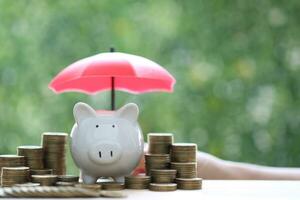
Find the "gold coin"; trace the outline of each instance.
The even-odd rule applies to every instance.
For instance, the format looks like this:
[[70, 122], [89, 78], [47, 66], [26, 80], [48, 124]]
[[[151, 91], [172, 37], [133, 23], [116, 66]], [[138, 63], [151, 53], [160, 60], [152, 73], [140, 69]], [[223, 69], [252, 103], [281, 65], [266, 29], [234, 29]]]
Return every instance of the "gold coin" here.
[[176, 178], [176, 181], [178, 189], [191, 190], [203, 189], [202, 188], [202, 179], [200, 178], [189, 178], [191, 179], [185, 178]]
[[79, 178], [79, 176], [71, 175], [58, 175], [58, 181], [67, 182], [78, 182]]
[[170, 162], [170, 158], [169, 154], [145, 154], [145, 163], [146, 175], [151, 175], [151, 169], [165, 169], [169, 168]]
[[19, 184], [28, 182], [29, 178], [29, 167], [2, 167], [1, 174], [1, 185], [4, 186], [11, 186], [15, 184]]
[[13, 186], [20, 187], [29, 187], [40, 186], [40, 184], [38, 183], [27, 182], [27, 183], [20, 184], [16, 184]]
[[62, 175], [66, 174], [66, 154], [67, 144], [68, 134], [64, 133], [47, 132], [42, 134], [42, 145], [44, 149], [44, 161], [45, 167], [53, 170], [53, 174]]
[[197, 146], [197, 144], [189, 143], [173, 143], [171, 147], [171, 161], [174, 162], [196, 162]]
[[69, 182], [59, 181], [54, 184], [57, 186], [75, 186], [75, 184], [79, 183], [77, 182]]
[[156, 169], [152, 169], [151, 172], [151, 179], [152, 183], [173, 183], [176, 177], [176, 170], [172, 169], [164, 169], [160, 170]]
[[25, 158], [24, 156], [12, 155], [0, 155], [0, 171], [2, 167], [11, 167], [24, 166], [25, 164]]
[[80, 188], [71, 187], [67, 186], [63, 187], [45, 186], [37, 186], [35, 187], [13, 187], [5, 190], [4, 192], [10, 195], [10, 196], [27, 198], [32, 197], [37, 198], [35, 197], [46, 198], [60, 198], [81, 197], [99, 197], [99, 192], [96, 192]]
[[88, 190], [99, 191], [102, 189], [102, 185], [98, 184], [89, 184], [79, 183], [74, 185], [76, 186], [74, 187], [86, 189]]
[[31, 169], [30, 172], [31, 175], [39, 175], [52, 174], [52, 169], [34, 169], [36, 170]]
[[169, 154], [170, 152], [170, 148], [173, 142], [173, 134], [169, 133], [149, 133], [148, 136], [148, 146], [149, 144], [148, 152], [151, 154]]
[[126, 176], [125, 179], [125, 185], [127, 189], [147, 189], [149, 185], [150, 181], [150, 177], [148, 176], [141, 175], [137, 175], [135, 176]]
[[31, 168], [32, 169], [43, 169], [44, 167], [43, 156], [44, 158], [43, 149], [41, 146], [35, 146], [29, 145], [27, 146], [19, 146], [17, 149], [17, 154], [25, 157], [25, 165]]
[[121, 190], [125, 189], [125, 185], [124, 183], [114, 182], [103, 182], [102, 184], [101, 182], [102, 188], [102, 189], [107, 190]]
[[170, 167], [172, 169], [176, 169], [177, 171], [177, 178], [197, 178], [197, 163], [195, 162], [181, 163], [175, 162], [171, 162]]
[[152, 191], [175, 191], [177, 188], [177, 184], [175, 183], [150, 183], [149, 188]]
[[32, 182], [36, 183], [40, 183], [42, 187], [43, 186], [51, 186], [55, 184], [57, 180], [57, 175], [32, 175], [31, 178], [32, 178]]

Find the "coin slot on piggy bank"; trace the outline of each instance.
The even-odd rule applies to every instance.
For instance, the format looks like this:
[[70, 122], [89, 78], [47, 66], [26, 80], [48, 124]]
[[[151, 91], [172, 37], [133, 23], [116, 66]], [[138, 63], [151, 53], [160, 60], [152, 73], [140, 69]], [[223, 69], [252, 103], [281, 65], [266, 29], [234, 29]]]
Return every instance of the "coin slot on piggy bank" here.
[[123, 181], [125, 176], [130, 175], [132, 171], [136, 168], [143, 154], [143, 149], [144, 143], [141, 129], [137, 121], [139, 112], [138, 106], [133, 103], [126, 104], [118, 110], [114, 111], [96, 111], [86, 103], [77, 103], [74, 107], [73, 112], [76, 123], [75, 123], [71, 132], [71, 154], [76, 165], [80, 168], [83, 180], [84, 183], [91, 184], [96, 182], [99, 177], [112, 177], [118, 181]]

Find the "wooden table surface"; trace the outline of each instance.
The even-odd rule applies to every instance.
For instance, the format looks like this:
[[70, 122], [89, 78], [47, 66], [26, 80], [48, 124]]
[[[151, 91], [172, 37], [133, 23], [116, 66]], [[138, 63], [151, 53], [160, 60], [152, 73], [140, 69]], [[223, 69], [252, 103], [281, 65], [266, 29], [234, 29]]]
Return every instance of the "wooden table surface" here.
[[300, 200], [300, 181], [203, 181], [203, 189], [190, 191], [179, 190], [172, 192], [156, 192], [145, 190], [125, 190], [124, 192], [128, 195], [126, 199], [128, 200], [132, 199], [153, 200], [166, 200], [164, 199], [173, 200], [188, 200], [192, 199], [207, 200], [270, 200]]

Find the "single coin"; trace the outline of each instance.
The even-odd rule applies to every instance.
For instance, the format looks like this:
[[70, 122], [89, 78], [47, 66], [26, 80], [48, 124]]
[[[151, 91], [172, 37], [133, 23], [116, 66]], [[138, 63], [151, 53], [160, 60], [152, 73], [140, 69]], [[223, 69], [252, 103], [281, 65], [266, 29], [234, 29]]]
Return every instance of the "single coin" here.
[[102, 189], [102, 185], [98, 184], [89, 184], [79, 183], [74, 185], [76, 186], [74, 187], [81, 188], [95, 191], [100, 191]]
[[54, 185], [57, 181], [57, 175], [32, 175], [31, 178], [32, 178], [32, 182], [36, 183], [40, 183], [42, 187], [43, 186], [50, 186]]
[[13, 186], [20, 187], [29, 187], [40, 186], [40, 184], [38, 183], [27, 182], [27, 183], [20, 184], [16, 184]]
[[189, 190], [197, 190], [202, 189], [202, 179], [200, 178], [176, 178], [176, 181], [178, 189]]
[[154, 183], [173, 183], [176, 177], [176, 170], [172, 169], [152, 169], [151, 172], [151, 182]]
[[150, 181], [150, 176], [138, 175], [134, 176], [126, 176], [125, 179], [125, 187], [128, 189], [147, 189], [149, 185]]
[[149, 133], [148, 136], [148, 146], [149, 144], [148, 152], [151, 154], [169, 154], [170, 152], [170, 148], [173, 142], [173, 134], [169, 133]]
[[107, 190], [121, 190], [125, 189], [125, 185], [124, 183], [114, 182], [103, 182], [102, 184], [101, 182], [102, 188], [102, 189]]
[[54, 184], [57, 186], [75, 186], [75, 184], [79, 183], [77, 182], [67, 182], [59, 181]]
[[30, 172], [31, 175], [41, 175], [52, 174], [52, 169], [34, 169], [36, 170], [31, 169]]
[[175, 191], [177, 188], [177, 184], [175, 183], [150, 183], [149, 188], [149, 190], [154, 191]]
[[67, 182], [78, 182], [79, 178], [79, 176], [71, 175], [58, 175], [58, 181]]
[[43, 198], [69, 198], [74, 197], [72, 198], [81, 197], [99, 197], [100, 193], [80, 188], [71, 187], [67, 186], [63, 187], [45, 186], [38, 186], [34, 187], [12, 187], [8, 189], [4, 189], [6, 190], [4, 192], [14, 197], [30, 198], [38, 198], [36, 197]]

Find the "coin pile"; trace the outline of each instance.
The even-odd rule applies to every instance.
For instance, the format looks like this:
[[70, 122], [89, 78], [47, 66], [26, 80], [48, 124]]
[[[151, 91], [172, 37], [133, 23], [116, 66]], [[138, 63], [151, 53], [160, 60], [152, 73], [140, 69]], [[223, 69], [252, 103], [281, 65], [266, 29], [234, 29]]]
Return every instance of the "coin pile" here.
[[53, 174], [60, 175], [64, 175], [66, 172], [66, 155], [67, 141], [68, 135], [65, 133], [51, 133], [47, 132], [49, 133], [43, 133], [42, 136], [42, 145], [44, 149], [44, 159], [45, 167], [53, 170]]
[[[12, 155], [0, 155], [0, 174], [1, 172], [2, 167], [15, 167], [24, 166], [25, 164], [25, 160], [24, 156]], [[1, 181], [1, 174], [0, 176], [0, 183]]]
[[0, 169], [1, 171], [2, 167], [13, 167], [24, 166], [25, 164], [25, 160], [24, 156], [12, 155], [0, 155]]
[[[88, 190], [79, 188], [71, 187], [64, 187], [44, 186], [43, 186], [21, 187], [17, 186], [19, 187], [4, 188], [4, 193], [7, 195], [14, 197], [28, 197], [41, 197], [45, 198], [62, 197], [66, 198], [75, 197], [98, 197], [103, 194], [101, 194]], [[109, 195], [108, 193], [108, 197], [113, 197], [117, 195]]]
[[95, 191], [93, 192], [98, 192], [102, 189], [102, 185], [98, 184], [91, 184], [77, 183], [79, 184], [75, 184], [76, 189], [77, 188], [80, 188]]
[[170, 158], [169, 154], [146, 154], [145, 157], [145, 163], [146, 175], [151, 175], [151, 170], [154, 169], [168, 169], [170, 164]]
[[78, 182], [79, 180], [79, 176], [69, 175], [59, 175], [58, 177], [58, 181], [65, 182]]
[[40, 169], [32, 170], [31, 168], [30, 173], [32, 175], [41, 175], [52, 174], [52, 169]]
[[27, 183], [16, 184], [13, 186], [24, 187], [29, 187], [40, 186], [40, 184], [39, 183], [25, 182]]
[[76, 182], [65, 182], [59, 181], [55, 183], [55, 186], [74, 186], [78, 183]]
[[125, 185], [124, 183], [114, 182], [102, 182], [101, 185], [103, 190], [121, 190], [125, 189]]
[[58, 182], [56, 182], [56, 186], [75, 186], [73, 185], [78, 184], [79, 178], [78, 176], [70, 175], [59, 175], [57, 179]]
[[125, 179], [125, 184], [127, 189], [147, 189], [149, 185], [150, 181], [150, 176], [138, 175], [136, 176], [126, 176]]
[[177, 184], [175, 183], [150, 183], [149, 188], [152, 191], [175, 191], [177, 188]]
[[2, 179], [1, 180], [1, 184], [3, 187], [7, 187], [12, 186], [15, 184], [19, 184], [28, 182], [29, 180], [29, 167], [2, 167], [1, 174]]
[[177, 187], [178, 189], [189, 190], [202, 189], [202, 179], [200, 178], [191, 178], [187, 179], [183, 178], [176, 178]]
[[197, 145], [196, 144], [188, 143], [174, 143], [176, 144], [172, 144], [171, 149], [171, 161], [174, 162], [196, 162]]
[[57, 181], [57, 175], [32, 175], [31, 178], [33, 183], [40, 183], [41, 186], [50, 186], [55, 185], [55, 184]]
[[170, 183], [174, 182], [174, 181], [176, 177], [176, 170], [172, 169], [164, 169], [160, 170], [156, 169], [152, 169], [151, 172], [151, 182], [154, 183]]
[[25, 158], [25, 166], [31, 167], [29, 168], [31, 169], [42, 169], [44, 168], [44, 164], [43, 157], [44, 157], [43, 152], [43, 148], [40, 146], [19, 146], [17, 149], [17, 154], [20, 156], [24, 156]]
[[178, 185], [178, 189], [201, 189], [202, 179], [197, 179], [197, 166], [196, 159], [197, 149], [197, 145], [192, 143], [173, 143], [173, 135], [169, 133], [149, 133], [148, 136], [149, 147], [148, 152], [145, 156], [145, 165], [146, 175], [149, 175], [151, 178], [151, 183], [149, 186], [149, 190], [160, 191], [165, 191], [176, 190], [177, 187], [176, 182]]
[[177, 172], [177, 178], [196, 178], [197, 176], [197, 166], [196, 162], [189, 162], [185, 163], [171, 162], [171, 166], [170, 164], [171, 169], [175, 169]]
[[173, 144], [173, 134], [169, 133], [149, 133], [148, 136], [148, 142], [149, 146], [148, 153], [151, 154], [169, 154], [170, 152], [171, 145]]

